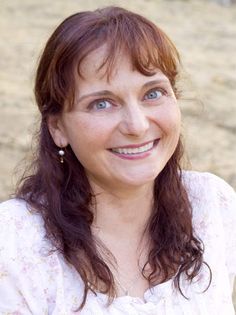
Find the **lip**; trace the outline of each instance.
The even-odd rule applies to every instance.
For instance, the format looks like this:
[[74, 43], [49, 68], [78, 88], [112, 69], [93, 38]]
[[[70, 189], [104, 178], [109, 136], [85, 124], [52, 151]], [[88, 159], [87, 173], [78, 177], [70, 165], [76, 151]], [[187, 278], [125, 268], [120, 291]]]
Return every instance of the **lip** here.
[[153, 151], [157, 146], [160, 140], [160, 138], [159, 138], [152, 141], [144, 142], [146, 143], [136, 146], [138, 145], [132, 146], [134, 147], [129, 146], [117, 147], [120, 148], [137, 148], [141, 146], [145, 145], [151, 142], [153, 142], [153, 147], [147, 151], [143, 152], [141, 152], [133, 154], [126, 154], [115, 152], [110, 149], [109, 151], [117, 157], [118, 157], [125, 160], [138, 160], [143, 159], [151, 155]]
[[139, 144], [132, 144], [123, 146], [119, 146], [112, 148], [111, 148], [108, 150], [117, 149], [121, 148], [119, 149], [132, 148], [138, 148], [143, 146], [152, 142], [154, 142], [154, 143], [160, 139], [161, 138], [156, 138], [156, 139], [149, 141]]

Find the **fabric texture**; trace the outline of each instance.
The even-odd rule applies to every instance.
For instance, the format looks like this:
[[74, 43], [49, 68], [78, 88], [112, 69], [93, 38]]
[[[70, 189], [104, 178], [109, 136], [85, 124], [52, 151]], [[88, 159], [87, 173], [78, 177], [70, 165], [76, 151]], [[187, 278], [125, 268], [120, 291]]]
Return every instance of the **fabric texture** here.
[[193, 222], [196, 235], [201, 238], [205, 246], [204, 259], [209, 265], [212, 271], [212, 283], [208, 290], [203, 293], [207, 285], [209, 277], [208, 269], [204, 267], [197, 279], [190, 285], [182, 276], [181, 283], [184, 293], [189, 299], [184, 298], [173, 286], [173, 279], [146, 291], [143, 299], [126, 296], [116, 298], [110, 306], [106, 306], [107, 296], [100, 293], [96, 295], [90, 292], [85, 306], [82, 311], [76, 312], [83, 294], [83, 284], [80, 277], [71, 265], [65, 262], [61, 254], [56, 251], [49, 251], [54, 248], [45, 237], [45, 231], [43, 221], [40, 215], [29, 211], [25, 202], [15, 199], [4, 202], [0, 206], [0, 315], [68, 315], [72, 314], [91, 315], [156, 315], [160, 314], [175, 315], [231, 315], [235, 314], [232, 301], [233, 280], [236, 273], [236, 195], [232, 188], [221, 179], [212, 174], [187, 171], [183, 173], [183, 177], [193, 209]]

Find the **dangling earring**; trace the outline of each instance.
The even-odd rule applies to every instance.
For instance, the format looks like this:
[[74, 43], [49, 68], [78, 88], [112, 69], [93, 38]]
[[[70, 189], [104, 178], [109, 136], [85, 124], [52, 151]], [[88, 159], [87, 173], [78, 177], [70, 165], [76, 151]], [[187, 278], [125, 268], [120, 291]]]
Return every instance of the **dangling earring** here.
[[60, 157], [60, 162], [63, 163], [64, 163], [64, 158], [63, 158], [65, 154], [65, 151], [62, 149], [61, 148], [58, 152], [58, 153]]

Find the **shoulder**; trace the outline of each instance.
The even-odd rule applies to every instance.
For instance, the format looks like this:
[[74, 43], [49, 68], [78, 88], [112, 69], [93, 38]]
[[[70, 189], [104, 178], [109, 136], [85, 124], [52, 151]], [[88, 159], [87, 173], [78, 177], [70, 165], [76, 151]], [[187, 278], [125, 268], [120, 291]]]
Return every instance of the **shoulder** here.
[[227, 203], [231, 203], [235, 198], [235, 191], [226, 181], [219, 177], [211, 173], [205, 172], [187, 171], [183, 171], [183, 175], [182, 177], [184, 185], [189, 195], [189, 198], [196, 202], [201, 200], [208, 201], [212, 203], [220, 203], [221, 206], [227, 206]]
[[43, 220], [40, 214], [35, 211], [32, 211], [28, 205], [24, 200], [16, 199], [11, 199], [0, 204], [0, 265], [10, 272], [12, 274], [19, 274], [21, 270], [25, 270], [26, 266], [33, 265], [37, 266], [42, 265], [43, 267], [47, 266], [47, 262], [49, 258], [48, 254], [53, 247], [50, 242], [46, 237], [46, 233]]
[[235, 236], [234, 240], [236, 244], [236, 194], [233, 188], [221, 178], [210, 173], [191, 172], [183, 172], [183, 182], [186, 188], [190, 202], [192, 206], [193, 222], [197, 225], [201, 224], [209, 227], [210, 226], [214, 227], [215, 231], [222, 231], [223, 234]]
[[230, 187], [223, 179], [212, 173], [207, 172], [189, 171], [183, 171], [182, 174], [183, 179], [184, 183], [188, 186], [189, 185], [196, 188], [204, 185], [206, 187], [205, 185], [227, 186]]
[[7, 220], [8, 218], [15, 219], [23, 219], [30, 216], [32, 214], [32, 210], [31, 212], [30, 208], [24, 200], [13, 198], [15, 199], [10, 199], [6, 201], [0, 203], [0, 215], [1, 219], [5, 219]]
[[185, 187], [188, 194], [189, 199], [192, 205], [193, 209], [195, 215], [201, 215], [205, 212], [207, 215], [214, 214], [215, 217], [220, 216], [220, 218], [223, 222], [232, 220], [235, 221], [236, 217], [236, 194], [233, 188], [225, 181], [219, 177], [213, 174], [209, 173], [205, 173], [189, 171], [185, 171], [183, 174], [183, 182]]
[[32, 246], [32, 244], [41, 240], [44, 238], [45, 232], [42, 216], [31, 209], [24, 200], [16, 199], [11, 199], [0, 204], [0, 248], [5, 243], [5, 239], [8, 239], [8, 246], [17, 246], [21, 248], [25, 247]]
[[6, 201], [0, 203], [0, 215], [2, 219], [13, 218], [19, 218], [17, 219], [24, 218], [29, 216], [33, 213], [30, 209], [25, 200], [19, 199], [13, 198], [15, 199], [10, 199]]
[[[55, 312], [60, 308], [60, 314], [69, 314], [70, 312], [67, 307], [75, 304], [76, 298], [76, 292], [82, 293], [83, 285], [79, 276], [73, 268], [67, 264], [61, 254], [57, 251], [46, 237], [46, 231], [44, 227], [44, 222], [40, 214], [35, 211], [32, 211], [25, 201], [16, 199], [12, 199], [0, 204], [0, 301], [0, 313], [3, 312], [7, 314], [33, 314], [37, 315], [46, 314], [51, 314], [55, 308]], [[67, 297], [65, 300], [63, 292], [67, 292]], [[9, 304], [9, 297], [11, 301]]]
[[[231, 274], [236, 274], [236, 199], [236, 193], [232, 187], [222, 179], [217, 176], [210, 173], [190, 172], [183, 172], [183, 182], [185, 186], [192, 206], [193, 224], [196, 232], [205, 243], [205, 244], [213, 248], [215, 253], [219, 253], [220, 257], [214, 260], [222, 260], [225, 252], [225, 258], [228, 271]], [[210, 254], [215, 257], [213, 254], [213, 249]]]

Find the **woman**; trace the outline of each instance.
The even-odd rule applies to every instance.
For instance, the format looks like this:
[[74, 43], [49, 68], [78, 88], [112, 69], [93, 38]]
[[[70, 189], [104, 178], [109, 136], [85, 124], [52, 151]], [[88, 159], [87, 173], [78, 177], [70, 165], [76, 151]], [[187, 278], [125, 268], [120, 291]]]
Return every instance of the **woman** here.
[[212, 174], [182, 171], [180, 165], [182, 150], [180, 135], [181, 118], [177, 100], [180, 94], [176, 86], [180, 67], [179, 55], [174, 45], [158, 27], [143, 17], [120, 8], [109, 7], [95, 12], [82, 12], [69, 17], [58, 27], [47, 42], [38, 67], [35, 88], [36, 99], [41, 115], [38, 149], [32, 174], [23, 179], [15, 198], [1, 205], [0, 257], [0, 304], [1, 314], [130, 314], [234, 314], [232, 299], [232, 283], [236, 270], [236, 236], [234, 226], [236, 222], [236, 198], [232, 188]]

